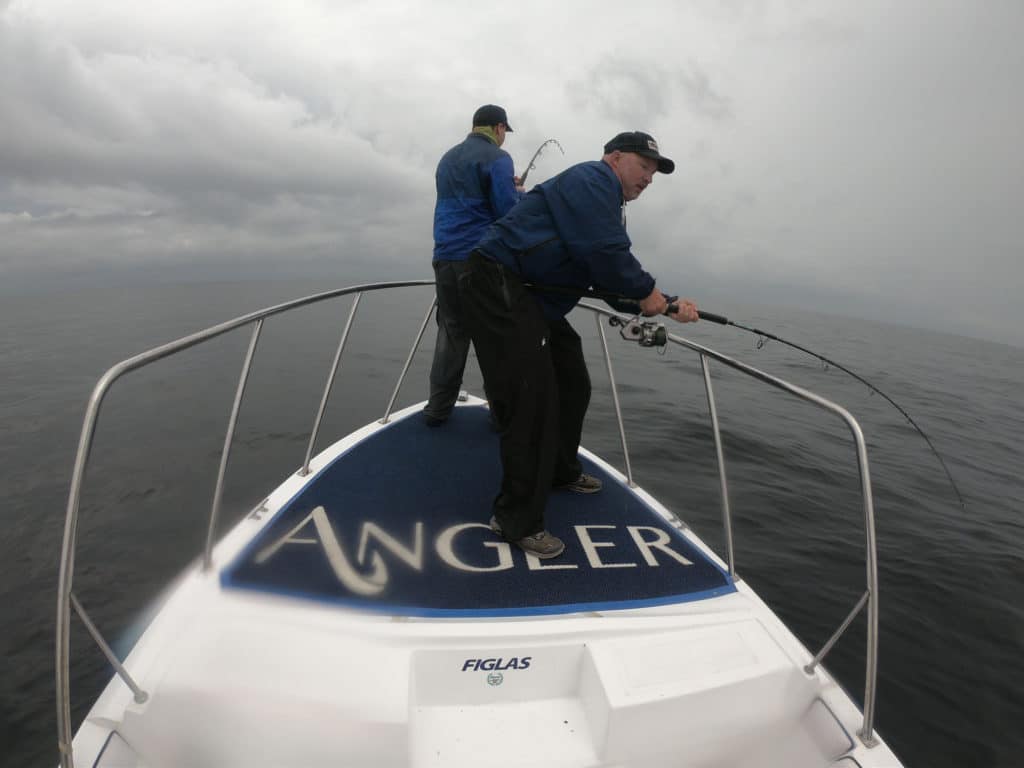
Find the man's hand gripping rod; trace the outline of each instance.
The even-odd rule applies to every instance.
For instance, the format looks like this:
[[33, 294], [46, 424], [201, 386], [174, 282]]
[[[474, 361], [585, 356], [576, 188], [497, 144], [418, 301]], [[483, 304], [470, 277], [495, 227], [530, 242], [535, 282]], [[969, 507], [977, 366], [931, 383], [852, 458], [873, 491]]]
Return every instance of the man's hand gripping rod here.
[[[642, 320], [640, 316], [640, 305], [636, 302], [635, 307], [636, 316], [626, 322], [614, 316], [609, 319], [610, 324], [614, 326], [620, 326], [620, 334], [624, 339], [637, 342], [642, 346], [649, 346], [664, 347], [667, 343], [668, 338], [666, 328], [661, 324], [651, 320]], [[713, 313], [698, 310], [698, 318], [721, 324], [729, 324], [727, 318]], [[679, 306], [675, 302], [678, 297], [670, 297], [668, 306], [662, 314], [671, 315], [679, 311]]]

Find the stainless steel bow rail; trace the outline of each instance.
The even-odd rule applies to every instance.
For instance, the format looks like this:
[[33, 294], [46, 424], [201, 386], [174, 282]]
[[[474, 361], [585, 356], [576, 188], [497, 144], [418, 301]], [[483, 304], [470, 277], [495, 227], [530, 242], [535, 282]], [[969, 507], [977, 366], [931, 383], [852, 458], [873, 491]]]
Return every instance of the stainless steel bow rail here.
[[[130, 689], [136, 702], [143, 703], [148, 697], [117, 658], [72, 591], [81, 489], [102, 404], [111, 386], [123, 375], [238, 329], [252, 325], [252, 335], [242, 367], [221, 454], [201, 567], [209, 570], [223, 492], [223, 483], [240, 407], [264, 322], [267, 318], [327, 300], [354, 294], [354, 299], [331, 366], [299, 474], [307, 475], [316, 440], [362, 294], [381, 290], [434, 285], [431, 280], [361, 284], [312, 295], [247, 314], [152, 349], [116, 364], [99, 379], [88, 402], [73, 469], [66, 514], [59, 575], [55, 651], [58, 741], [62, 767], [73, 768], [69, 670], [70, 658], [70, 619], [72, 607], [118, 675]], [[724, 455], [710, 373], [710, 360], [715, 361], [815, 405], [839, 417], [848, 427], [854, 440], [862, 494], [865, 535], [866, 590], [847, 617], [804, 670], [810, 676], [859, 613], [867, 608], [867, 637], [863, 726], [858, 735], [868, 748], [877, 743], [873, 730], [878, 654], [878, 589], [875, 532], [871, 485], [865, 441], [858, 423], [846, 409], [813, 393], [684, 338], [669, 334], [668, 341], [698, 354], [702, 370], [717, 459], [729, 575], [736, 578], [730, 505]], [[617, 316], [606, 308], [583, 304], [579, 306], [594, 313], [608, 375], [629, 485], [635, 488], [617, 389], [602, 318]], [[433, 299], [424, 317], [380, 422], [387, 424], [401, 388], [437, 303]]]

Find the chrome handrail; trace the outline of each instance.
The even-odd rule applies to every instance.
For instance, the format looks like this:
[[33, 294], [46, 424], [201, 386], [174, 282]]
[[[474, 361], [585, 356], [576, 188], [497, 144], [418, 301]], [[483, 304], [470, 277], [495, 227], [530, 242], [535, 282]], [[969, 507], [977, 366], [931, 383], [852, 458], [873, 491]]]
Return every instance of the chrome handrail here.
[[607, 342], [605, 331], [599, 314], [595, 314], [596, 321], [609, 379], [618, 428], [624, 456], [627, 480], [630, 487], [635, 487], [622, 415], [620, 405], [617, 388]]
[[357, 309], [363, 293], [356, 293], [337, 349], [332, 364], [318, 411], [315, 418], [303, 464], [298, 473], [301, 477], [309, 474], [309, 466], [316, 440], [330, 394], [350, 332]]
[[224, 478], [239, 412], [256, 348], [263, 326], [264, 319], [260, 318], [255, 323], [252, 335], [238, 383], [221, 454], [210, 516], [202, 566], [204, 570], [209, 570], [212, 564], [212, 550], [223, 492]]
[[[712, 358], [732, 368], [830, 412], [842, 419], [851, 432], [856, 449], [864, 517], [866, 573], [867, 591], [852, 613], [810, 665], [809, 675], [866, 602], [867, 610], [867, 628], [864, 708], [864, 724], [858, 734], [865, 745], [871, 747], [878, 743], [874, 733], [873, 725], [877, 679], [879, 602], [878, 597], [877, 553], [872, 491], [865, 439], [857, 421], [846, 409], [809, 391], [687, 339], [667, 333], [667, 340], [698, 353], [705, 373], [705, 381], [718, 457], [722, 490], [723, 517], [731, 551], [731, 523], [727, 487], [725, 481], [724, 462], [713, 394], [707, 369], [706, 358]], [[615, 312], [583, 302], [580, 307], [606, 317], [620, 316]], [[734, 570], [730, 551], [730, 572]]]
[[[250, 324], [255, 326], [239, 380], [221, 455], [203, 559], [204, 569], [211, 565], [212, 547], [223, 488], [223, 480], [240, 406], [263, 322], [269, 317], [334, 298], [356, 293], [328, 378], [299, 475], [308, 474], [311, 454], [360, 297], [365, 292], [395, 288], [434, 285], [432, 279], [398, 282], [364, 284], [323, 292], [250, 313], [152, 349], [116, 364], [100, 378], [93, 390], [85, 414], [70, 485], [59, 571], [56, 632], [56, 674], [58, 742], [62, 768], [73, 768], [70, 704], [70, 615], [72, 608], [81, 616], [87, 628], [139, 702], [147, 697], [112, 654], [72, 591], [80, 495], [102, 403], [113, 383], [125, 374]], [[863, 729], [858, 733], [866, 746], [875, 745], [873, 722], [877, 674], [878, 596], [875, 530], [871, 486], [864, 437], [855, 419], [843, 407], [783, 380], [683, 338], [668, 333], [668, 341], [696, 352], [700, 357], [718, 461], [729, 570], [735, 579], [731, 516], [722, 445], [708, 363], [709, 358], [838, 415], [849, 427], [856, 445], [864, 508], [867, 590], [850, 615], [805, 669], [810, 675], [866, 603], [868, 615], [868, 632]], [[601, 317], [619, 316], [606, 309], [585, 303], [578, 306], [595, 313], [612, 392], [629, 485], [634, 485], [618, 395]], [[423, 320], [381, 421], [386, 423], [434, 309], [436, 298]]]
[[[55, 641], [58, 745], [62, 768], [73, 768], [69, 670], [70, 656], [70, 621], [75, 550], [81, 489], [102, 403], [113, 384], [127, 373], [252, 323], [260, 323], [268, 317], [344, 295], [392, 288], [433, 285], [432, 279], [400, 282], [366, 284], [332, 290], [286, 302], [238, 317], [152, 349], [118, 363], [106, 371], [94, 387], [87, 406], [71, 479], [64, 529], [59, 574]], [[225, 439], [226, 448], [230, 442], [233, 425]], [[244, 390], [244, 382], [240, 380], [240, 388]], [[204, 552], [204, 561], [209, 558]], [[220, 462], [225, 463], [224, 454]]]
[[730, 504], [723, 449], [708, 360], [705, 354], [700, 354], [700, 361], [709, 407], [709, 415], [711, 420], [718, 467], [722, 504], [723, 522], [730, 576], [736, 578], [732, 529]]
[[387, 405], [384, 416], [378, 422], [386, 425], [389, 421], [391, 412], [407, 373], [427, 327], [431, 315], [437, 306], [437, 300], [435, 296], [423, 319], [417, 335], [410, 350], [392, 395]]

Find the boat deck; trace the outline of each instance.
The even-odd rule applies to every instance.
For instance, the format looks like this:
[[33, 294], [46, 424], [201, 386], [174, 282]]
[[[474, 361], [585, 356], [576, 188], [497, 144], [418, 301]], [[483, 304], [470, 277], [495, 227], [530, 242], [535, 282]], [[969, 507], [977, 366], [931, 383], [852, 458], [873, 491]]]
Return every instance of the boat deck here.
[[805, 670], [811, 655], [741, 580], [734, 583], [715, 556], [670, 513], [599, 458], [581, 450], [585, 469], [605, 481], [600, 494], [551, 493], [547, 516], [548, 527], [568, 542], [564, 556], [542, 562], [494, 536], [486, 523], [499, 478], [498, 441], [481, 400], [461, 404], [446, 426], [430, 430], [412, 405], [383, 425], [375, 421], [320, 453], [305, 476], [293, 474], [216, 546], [211, 569], [188, 571], [125, 662], [147, 696], [137, 700], [119, 678], [112, 680], [75, 737], [76, 752], [100, 755], [93, 768], [162, 768], [166, 766], [392, 766], [622, 768], [626, 766], [873, 768], [899, 764], [883, 745], [869, 752], [853, 738], [861, 713], [823, 669]]
[[[427, 313], [383, 417], [311, 456], [362, 291], [430, 284], [416, 281], [337, 289], [254, 312], [124, 360], [105, 373], [90, 398], [72, 478], [61, 563], [57, 639], [58, 733], [64, 767], [138, 768], [331, 765], [472, 768], [513, 766], [745, 768], [888, 768], [900, 763], [872, 729], [877, 643], [877, 585], [870, 483], [863, 432], [845, 408], [684, 338], [669, 339], [699, 354], [719, 463], [728, 566], [661, 504], [593, 454], [580, 450], [584, 469], [605, 481], [601, 494], [550, 493], [545, 524], [568, 545], [563, 556], [542, 562], [496, 536], [487, 526], [500, 478], [499, 443], [482, 400], [469, 397], [441, 429], [429, 429], [418, 415], [423, 403], [390, 412], [434, 306]], [[247, 325], [252, 329], [221, 457], [203, 556], [167, 592], [122, 665], [71, 591], [81, 488], [103, 397], [120, 376]], [[728, 491], [708, 361], [713, 360], [814, 404], [846, 422], [854, 439], [863, 494], [868, 585], [862, 598], [816, 658], [741, 578], [734, 581]], [[264, 320], [291, 309], [355, 293], [301, 467], [214, 545], [224, 477], [241, 401]], [[72, 608], [117, 671], [71, 741], [69, 664]], [[869, 616], [864, 713], [819, 662], [861, 609]]]
[[626, 485], [620, 473], [587, 455], [582, 456], [585, 471], [601, 478], [605, 487], [597, 494], [553, 491], [545, 514], [548, 529], [567, 542], [566, 554], [549, 561], [541, 561], [504, 542], [488, 528], [492, 500], [500, 484], [499, 437], [491, 428], [485, 405], [458, 406], [445, 426], [431, 429], [415, 414], [397, 420], [343, 449], [286, 501], [253, 540], [222, 572], [223, 586], [275, 593], [397, 615], [436, 617], [517, 616], [646, 607], [715, 597], [736, 591], [730, 575], [685, 536], [669, 516]]

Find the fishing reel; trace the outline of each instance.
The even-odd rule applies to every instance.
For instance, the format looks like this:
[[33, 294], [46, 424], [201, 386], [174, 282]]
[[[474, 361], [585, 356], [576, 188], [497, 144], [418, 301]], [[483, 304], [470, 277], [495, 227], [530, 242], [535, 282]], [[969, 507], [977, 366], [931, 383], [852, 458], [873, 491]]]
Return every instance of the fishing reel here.
[[628, 320], [624, 320], [618, 317], [613, 316], [609, 318], [610, 325], [620, 327], [620, 334], [623, 339], [636, 342], [643, 347], [653, 347], [664, 348], [668, 340], [668, 334], [663, 324], [652, 320], [642, 320], [638, 317], [634, 317]]

